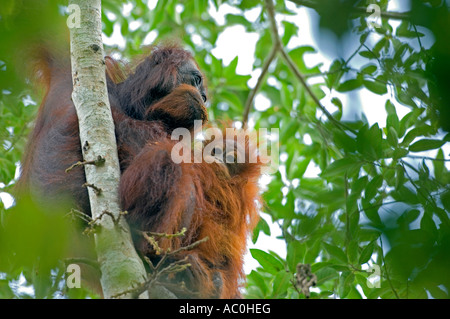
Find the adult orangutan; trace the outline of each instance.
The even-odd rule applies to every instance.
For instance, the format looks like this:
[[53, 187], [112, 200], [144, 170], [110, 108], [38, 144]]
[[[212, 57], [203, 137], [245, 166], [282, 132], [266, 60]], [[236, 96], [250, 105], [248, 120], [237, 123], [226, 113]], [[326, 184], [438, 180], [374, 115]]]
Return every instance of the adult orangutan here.
[[[123, 64], [109, 57], [105, 58], [109, 98], [113, 116], [122, 176], [119, 191], [122, 209], [128, 212], [126, 217], [134, 233], [134, 240], [138, 252], [156, 263], [160, 258], [149, 243], [139, 235], [143, 232], [174, 233], [186, 228], [185, 236], [159, 240], [162, 249], [174, 249], [191, 244], [205, 237], [209, 239], [193, 249], [182, 253], [177, 258], [187, 257], [191, 265], [186, 271], [164, 279], [168, 289], [180, 297], [213, 297], [230, 298], [239, 297], [239, 283], [243, 276], [242, 268], [247, 236], [256, 224], [258, 193], [257, 180], [260, 174], [260, 162], [227, 163], [222, 159], [213, 163], [175, 163], [171, 158], [171, 151], [175, 142], [170, 139], [173, 129], [180, 127], [193, 130], [194, 120], [207, 121], [207, 112], [205, 107], [206, 93], [203, 76], [190, 53], [176, 46], [157, 46], [132, 69], [126, 69]], [[46, 86], [46, 94], [39, 111], [22, 166], [22, 172], [18, 185], [21, 192], [30, 192], [35, 199], [43, 204], [69, 198], [79, 210], [90, 215], [90, 208], [87, 190], [82, 186], [85, 182], [84, 167], [77, 167], [66, 173], [66, 169], [73, 164], [83, 160], [79, 136], [78, 119], [71, 99], [72, 81], [69, 61], [43, 50], [37, 64], [38, 80]], [[254, 150], [247, 138], [241, 148], [247, 151]], [[208, 154], [219, 159], [227, 154]], [[233, 137], [232, 142], [237, 152], [239, 146]], [[184, 281], [186, 289], [180, 289], [179, 281]]]

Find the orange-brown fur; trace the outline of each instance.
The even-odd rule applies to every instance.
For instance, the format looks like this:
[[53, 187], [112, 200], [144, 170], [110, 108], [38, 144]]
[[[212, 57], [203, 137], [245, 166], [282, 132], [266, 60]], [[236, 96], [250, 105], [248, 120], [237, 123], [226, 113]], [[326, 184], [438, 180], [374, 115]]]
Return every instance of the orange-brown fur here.
[[[171, 234], [180, 231], [184, 226], [188, 229], [185, 237], [160, 241], [161, 248], [172, 250], [189, 245], [205, 237], [210, 238], [193, 251], [198, 257], [196, 268], [191, 271], [203, 274], [200, 281], [195, 284], [202, 297], [213, 295], [215, 287], [211, 285], [214, 273], [220, 273], [222, 280], [221, 298], [233, 298], [239, 296], [239, 283], [244, 278], [243, 269], [243, 257], [246, 247], [246, 239], [256, 224], [259, 199], [257, 181], [260, 174], [260, 162], [253, 163], [227, 164], [228, 165], [241, 165], [231, 176], [226, 165], [216, 163], [173, 163], [170, 156], [174, 141], [166, 140], [161, 142], [148, 144], [139, 157], [150, 166], [149, 175], [143, 172], [138, 164], [132, 164], [122, 176], [120, 192], [123, 206], [128, 212], [131, 225], [141, 224], [140, 229], [144, 228], [154, 232]], [[140, 250], [152, 253], [152, 247], [145, 241], [141, 240]], [[142, 219], [141, 212], [149, 212], [150, 218]], [[158, 214], [152, 215], [155, 205], [160, 208]], [[137, 189], [145, 189], [145, 192], [136, 192]], [[247, 151], [252, 147], [246, 147]]]
[[[158, 258], [150, 245], [139, 236], [139, 231], [152, 231], [164, 233], [176, 233], [186, 226], [187, 232], [183, 238], [163, 239], [159, 242], [163, 249], [175, 249], [192, 243], [205, 237], [210, 239], [192, 250], [181, 253], [177, 258], [188, 256], [192, 267], [173, 278], [167, 278], [168, 285], [179, 280], [186, 280], [188, 289], [192, 290], [193, 295], [177, 292], [182, 297], [213, 297], [230, 298], [239, 297], [239, 284], [243, 276], [243, 259], [247, 237], [256, 224], [258, 193], [257, 180], [260, 174], [260, 163], [227, 164], [207, 163], [184, 163], [176, 164], [170, 159], [171, 150], [175, 142], [170, 139], [171, 130], [176, 127], [192, 128], [194, 119], [206, 121], [207, 117], [204, 105], [205, 88], [190, 82], [189, 74], [182, 73], [183, 65], [193, 60], [189, 53], [175, 46], [156, 48], [131, 71], [121, 67], [120, 63], [110, 58], [106, 60], [109, 97], [114, 121], [122, 176], [119, 188], [122, 208], [128, 211], [127, 219], [135, 233], [135, 244], [140, 253], [154, 259]], [[44, 206], [47, 201], [70, 198], [78, 208], [89, 214], [90, 208], [86, 189], [81, 186], [85, 181], [84, 169], [79, 166], [66, 175], [65, 168], [82, 159], [77, 117], [70, 97], [72, 89], [70, 66], [66, 59], [53, 56], [44, 50], [37, 63], [40, 80], [46, 87], [46, 94], [39, 111], [22, 166], [22, 173], [18, 185], [20, 192], [31, 192]], [[247, 139], [245, 149], [254, 150]]]

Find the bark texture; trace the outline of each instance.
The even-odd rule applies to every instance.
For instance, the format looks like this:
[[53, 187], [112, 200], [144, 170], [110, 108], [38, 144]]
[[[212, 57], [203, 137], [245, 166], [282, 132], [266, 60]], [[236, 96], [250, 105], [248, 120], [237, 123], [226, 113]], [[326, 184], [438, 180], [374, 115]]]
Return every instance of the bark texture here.
[[98, 226], [95, 235], [96, 248], [102, 274], [101, 281], [104, 297], [109, 298], [117, 296], [121, 298], [131, 297], [129, 294], [121, 295], [122, 292], [130, 290], [137, 285], [145, 282], [146, 274], [143, 263], [136, 253], [125, 218], [121, 218], [118, 191], [120, 173], [114, 129], [114, 125], [108, 99], [101, 28], [101, 0], [70, 0], [69, 3], [79, 7], [80, 19], [79, 27], [70, 27], [70, 35], [73, 89], [72, 98], [75, 105], [79, 121], [80, 135], [84, 160], [89, 161], [96, 160], [100, 156], [104, 159], [104, 163], [100, 165], [85, 165], [85, 170], [91, 208], [92, 218], [97, 221]]

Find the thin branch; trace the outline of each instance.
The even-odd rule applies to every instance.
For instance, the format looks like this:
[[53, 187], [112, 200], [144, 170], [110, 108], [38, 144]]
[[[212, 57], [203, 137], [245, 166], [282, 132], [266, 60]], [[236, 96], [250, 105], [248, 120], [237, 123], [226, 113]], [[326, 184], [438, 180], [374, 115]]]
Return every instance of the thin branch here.
[[381, 250], [382, 250], [380, 255], [381, 255], [382, 262], [383, 262], [386, 274], [386, 278], [394, 294], [397, 299], [400, 299], [399, 294], [398, 296], [397, 292], [394, 287], [390, 278], [383, 252], [383, 245], [381, 235], [379, 238], [380, 242], [380, 246]]
[[[346, 247], [348, 251], [348, 245], [351, 239], [350, 226], [350, 213], [347, 207], [347, 205], [345, 205], [345, 213], [346, 223], [345, 227], [346, 229]], [[345, 193], [345, 202], [347, 203], [348, 198], [349, 194], [349, 185], [347, 173], [346, 172], [344, 177]]]
[[[268, 57], [265, 61], [262, 70], [261, 74], [254, 89], [250, 93], [245, 105], [243, 119], [243, 126], [245, 129], [248, 119], [249, 112], [254, 99], [263, 82], [268, 71], [270, 65], [276, 56], [277, 52], [282, 48], [281, 41], [279, 40], [278, 31], [276, 25], [274, 10], [272, 0], [266, 1], [266, 5], [269, 11], [269, 16], [270, 22], [271, 34], [273, 46]], [[272, 10], [272, 13], [270, 13], [270, 10]]]
[[158, 244], [153, 236], [148, 236], [146, 232], [141, 232], [142, 235], [146, 240], [153, 248], [155, 250], [155, 254], [158, 255], [160, 255], [162, 251]]
[[101, 157], [103, 156], [98, 156], [96, 160], [86, 161], [79, 161], [68, 168], [64, 171], [67, 173], [69, 172], [76, 167], [87, 165], [94, 165], [99, 166], [105, 163], [105, 158]]
[[267, 73], [270, 65], [274, 59], [278, 50], [278, 46], [274, 45], [268, 57], [264, 62], [261, 73], [255, 86], [251, 91], [246, 101], [244, 109], [243, 120], [243, 127], [245, 128], [248, 121], [249, 112], [252, 105], [257, 92], [258, 92], [264, 82], [265, 76]]
[[82, 187], [88, 187], [92, 188], [94, 192], [96, 195], [100, 195], [102, 193], [102, 189], [98, 187], [93, 184], [87, 183], [87, 182], [83, 184]]
[[[161, 258], [155, 267], [149, 258], [145, 256], [144, 258], [151, 270], [151, 273], [148, 274], [149, 278], [143, 283], [137, 286], [127, 290], [119, 293], [113, 296], [112, 298], [117, 298], [130, 293], [132, 297], [136, 297], [140, 295], [144, 292], [149, 290], [153, 286], [159, 284], [162, 288], [167, 289], [163, 287], [167, 284], [165, 283], [159, 283], [158, 281], [161, 276], [168, 273], [177, 273], [183, 271], [192, 266], [191, 264], [187, 263], [189, 257], [185, 255], [185, 258], [177, 260], [173, 262], [166, 266], [164, 266], [165, 262], [167, 258], [180, 252], [193, 249], [202, 243], [207, 241], [210, 238], [205, 237], [187, 246], [181, 247], [175, 250], [171, 251], [164, 251]], [[166, 233], [163, 237], [169, 236], [173, 236], [178, 234], [167, 235]], [[145, 232], [141, 232], [141, 235], [148, 236]], [[195, 292], [188, 291], [194, 295]], [[176, 297], [175, 295], [172, 296]]]
[[91, 222], [92, 220], [91, 216], [81, 211], [72, 208], [66, 215], [67, 217], [78, 218], [82, 220], [87, 223]]
[[278, 31], [275, 18], [275, 11], [272, 0], [265, 0], [270, 22], [271, 34], [273, 42], [273, 47], [267, 59], [265, 60], [261, 74], [254, 89], [250, 93], [244, 106], [243, 125], [245, 127], [248, 121], [249, 112], [255, 97], [263, 82], [266, 74], [271, 63], [278, 52], [280, 53], [287, 64], [289, 68], [300, 82], [308, 94], [329, 120], [339, 127], [355, 133], [355, 131], [334, 118], [320, 102], [320, 101], [306, 82], [305, 76], [300, 72], [295, 64], [285, 50], [284, 50]]
[[[21, 139], [26, 137], [26, 133], [28, 126], [27, 124], [24, 124], [21, 129], [19, 133], [15, 135], [13, 135], [13, 139], [9, 142], [11, 142], [11, 145], [4, 151], [7, 152], [8, 152], [12, 150], [15, 146]], [[3, 139], [6, 140], [7, 140], [8, 137], [10, 137], [9, 133], [8, 136]], [[25, 122], [28, 123], [28, 121]]]
[[182, 251], [191, 250], [193, 249], [202, 243], [203, 243], [209, 240], [209, 236], [208, 238], [207, 236], [187, 246], [184, 246], [177, 249], [170, 253], [167, 253], [171, 255], [176, 254]]
[[266, 0], [266, 5], [269, 17], [272, 33], [273, 40], [275, 45], [279, 48], [278, 50], [289, 68], [300, 82], [308, 94], [313, 100], [315, 104], [319, 107], [329, 120], [339, 127], [344, 128], [354, 133], [354, 130], [353, 130], [334, 118], [322, 104], [307, 83], [303, 75], [298, 68], [294, 62], [284, 49], [280, 38], [278, 32], [276, 24], [275, 15], [275, 11], [272, 0]]
[[[384, 18], [396, 20], [408, 20], [412, 17], [410, 12], [397, 12], [381, 11], [380, 14], [382, 18]], [[304, 6], [310, 8], [311, 8], [317, 11], [321, 4], [315, 1], [307, 0], [288, 0], [298, 5]], [[367, 8], [361, 7], [356, 7], [352, 9], [354, 13], [363, 14], [367, 14], [371, 12], [367, 12]]]
[[310, 97], [312, 98], [314, 102], [320, 109], [330, 121], [339, 127], [344, 128], [351, 132], [356, 134], [356, 132], [341, 122], [335, 119], [321, 103], [317, 97], [307, 83], [303, 76], [300, 72], [295, 64], [287, 53], [284, 49], [279, 49], [288, 66], [302, 85]]
[[172, 238], [176, 237], [180, 237], [184, 236], [187, 230], [184, 226], [181, 231], [173, 234], [161, 233], [146, 231], [145, 233], [148, 235], [156, 237]]
[[[401, 162], [400, 166], [402, 166], [407, 178], [416, 190], [418, 194], [420, 194], [425, 200], [427, 202], [431, 205], [430, 206], [434, 208], [435, 213], [446, 227], [450, 228], [450, 222], [448, 217], [445, 213], [443, 214], [437, 209], [437, 205], [433, 198], [432, 194], [430, 193], [425, 189], [422, 192], [422, 188], [416, 185], [412, 178], [407, 171], [404, 165], [404, 164], [408, 164], [406, 162], [402, 161]], [[422, 193], [426, 192], [426, 194]]]

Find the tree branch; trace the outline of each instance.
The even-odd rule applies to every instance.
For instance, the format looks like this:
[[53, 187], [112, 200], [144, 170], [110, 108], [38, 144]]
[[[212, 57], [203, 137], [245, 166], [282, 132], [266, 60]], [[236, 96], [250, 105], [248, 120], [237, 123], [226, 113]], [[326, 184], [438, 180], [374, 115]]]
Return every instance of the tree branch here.
[[[78, 118], [84, 164], [95, 162], [100, 158], [104, 159], [103, 165], [83, 165], [85, 170], [92, 216], [100, 230], [94, 234], [97, 255], [101, 270], [101, 284], [104, 297], [109, 298], [146, 281], [146, 274], [144, 264], [136, 253], [128, 226], [121, 216], [118, 193], [118, 185], [120, 177], [120, 171], [114, 129], [114, 125], [109, 102], [106, 82], [103, 46], [101, 32], [102, 28], [101, 19], [101, 0], [69, 0], [70, 7], [78, 8], [79, 23], [70, 27], [70, 40], [73, 88], [72, 97]], [[106, 211], [110, 214], [108, 218], [100, 218]], [[133, 296], [126, 294], [121, 297], [129, 298]]]
[[255, 86], [251, 91], [246, 101], [244, 109], [243, 120], [243, 127], [245, 128], [247, 124], [248, 120], [249, 113], [255, 97], [257, 92], [258, 92], [262, 85], [264, 81], [266, 75], [268, 71], [270, 65], [274, 59], [278, 50], [278, 46], [274, 45], [267, 59], [266, 59], [262, 68], [262, 71]]
[[280, 39], [276, 22], [275, 15], [275, 11], [272, 0], [265, 0], [266, 6], [267, 8], [274, 47], [279, 51], [282, 57], [291, 71], [303, 86], [307, 93], [312, 99], [314, 102], [330, 121], [337, 126], [345, 129], [355, 133], [354, 130], [346, 126], [346, 125], [335, 119], [321, 103], [310, 87], [306, 82], [305, 78], [296, 65], [285, 50]]

